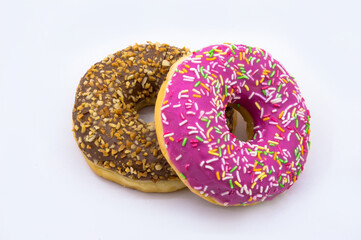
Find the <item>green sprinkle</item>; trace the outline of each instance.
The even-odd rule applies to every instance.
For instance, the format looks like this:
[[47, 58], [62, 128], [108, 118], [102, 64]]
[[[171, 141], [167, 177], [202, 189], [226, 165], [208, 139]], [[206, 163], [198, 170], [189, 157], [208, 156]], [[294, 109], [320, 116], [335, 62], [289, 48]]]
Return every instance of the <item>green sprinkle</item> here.
[[232, 49], [236, 49], [236, 48], [232, 43], [231, 45]]
[[199, 82], [195, 83], [194, 87], [198, 87], [200, 85], [201, 81], [197, 81]]
[[231, 62], [233, 58], [234, 57], [230, 57], [228, 60], [228, 62]]
[[271, 170], [267, 173], [270, 175], [273, 171], [274, 170]]
[[233, 189], [234, 188], [232, 180], [230, 178], [229, 183], [230, 187]]
[[259, 63], [260, 61], [260, 59], [258, 59], [257, 58], [256, 63]]
[[219, 157], [223, 156], [222, 155], [221, 148], [219, 146], [218, 150], [219, 148]]
[[219, 112], [216, 116], [217, 117], [219, 117], [222, 113], [223, 112]]
[[288, 162], [287, 160], [284, 160], [280, 158], [277, 158], [280, 162], [284, 164]]
[[269, 143], [269, 146], [276, 146], [272, 143]]
[[227, 142], [227, 135], [225, 133], [224, 137], [224, 141]]
[[229, 95], [228, 94], [227, 89], [227, 85], [225, 85], [225, 96]]
[[255, 133], [253, 139], [256, 139], [257, 133]]
[[242, 76], [237, 77], [237, 79], [249, 79], [246, 75], [242, 75]]
[[207, 73], [206, 76], [203, 72], [203, 68], [205, 67], [201, 66], [200, 71], [201, 75], [206, 79], [208, 75]]
[[275, 62], [272, 66], [272, 69], [274, 69], [277, 64]]
[[296, 128], [298, 128], [298, 119], [296, 117]]
[[280, 84], [277, 91], [279, 93], [282, 87], [282, 84]]
[[299, 137], [298, 133], [295, 133], [295, 134], [299, 141], [300, 141], [300, 137]]
[[214, 49], [213, 49], [209, 51], [209, 55], [210, 53], [209, 57], [212, 58], [214, 53]]
[[285, 186], [282, 184], [280, 184], [280, 187], [283, 188]]
[[252, 56], [250, 56], [248, 60], [250, 62], [252, 60]]
[[297, 148], [295, 148], [295, 156], [297, 156], [299, 149]]
[[179, 70], [177, 69], [174, 71], [179, 72]]
[[248, 151], [251, 152], [252, 152], [252, 149], [248, 148]]
[[217, 144], [220, 144], [220, 139], [217, 139]]
[[262, 50], [260, 48], [259, 50], [264, 58], [264, 56], [265, 56]]
[[308, 146], [310, 150], [311, 145], [311, 141], [308, 141]]
[[278, 182], [280, 182], [282, 178], [282, 176], [280, 176], [278, 180]]
[[187, 138], [184, 138], [182, 144], [183, 148], [186, 144], [187, 140]]
[[251, 54], [252, 54], [252, 49], [249, 45], [248, 47]]
[[201, 122], [202, 121], [208, 122], [209, 120], [206, 118], [201, 118]]
[[207, 128], [209, 128], [209, 126], [211, 122], [211, 120], [208, 120], [206, 127]]
[[234, 172], [237, 168], [237, 166], [234, 166], [230, 171], [230, 173]]
[[271, 85], [272, 81], [271, 78], [268, 82], [268, 85]]
[[240, 104], [235, 105], [237, 106], [238, 109], [240, 106]]
[[232, 49], [231, 49], [233, 54], [235, 55], [236, 54], [234, 50]]
[[262, 92], [266, 97], [267, 95], [264, 89], [263, 88]]
[[296, 165], [299, 167], [301, 167], [301, 164], [299, 163]]
[[201, 142], [205, 141], [204, 140], [198, 136], [195, 136], [195, 138]]
[[302, 152], [299, 152], [296, 158], [297, 161], [300, 157], [301, 153]]
[[184, 178], [185, 179], [186, 179], [185, 175], [181, 173], [180, 172], [180, 176]]
[[259, 165], [264, 166], [264, 164], [256, 160], [255, 160]]
[[298, 173], [297, 171], [297, 176], [299, 176], [301, 172], [301, 169], [299, 169]]

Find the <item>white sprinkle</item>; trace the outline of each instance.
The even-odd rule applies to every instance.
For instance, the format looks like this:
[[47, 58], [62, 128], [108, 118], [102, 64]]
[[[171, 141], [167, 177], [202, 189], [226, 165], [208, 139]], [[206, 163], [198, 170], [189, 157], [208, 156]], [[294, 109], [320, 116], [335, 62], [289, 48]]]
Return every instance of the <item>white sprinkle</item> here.
[[164, 109], [169, 107], [171, 105], [168, 104], [163, 106], [162, 105], [161, 110], [165, 110]]
[[218, 158], [212, 158], [214, 159], [207, 160], [206, 163], [208, 164], [212, 162], [217, 161], [220, 159]]
[[195, 101], [194, 105], [196, 109], [197, 112], [198, 110], [198, 105]]
[[200, 164], [201, 167], [204, 165], [205, 161], [202, 161]]
[[204, 129], [203, 128], [199, 126], [198, 122], [196, 122], [197, 127], [202, 131], [204, 131]]
[[174, 133], [167, 133], [169, 134], [165, 134], [164, 137], [164, 138], [169, 137], [174, 135]]
[[179, 105], [173, 105], [173, 108], [177, 108], [181, 106], [181, 104], [177, 104]]
[[180, 124], [179, 122], [179, 126], [183, 126], [186, 122], [187, 124], [187, 120], [182, 121]]
[[180, 155], [176, 157], [176, 161], [177, 161], [182, 157], [181, 153]]
[[189, 115], [195, 115], [196, 113], [192, 111], [187, 111], [186, 114]]
[[208, 165], [206, 165], [205, 168], [206, 168], [213, 171], [214, 169], [214, 168]]
[[193, 134], [197, 134], [199, 132], [195, 130], [191, 131], [187, 134], [191, 134], [189, 135]]
[[229, 194], [229, 191], [227, 191], [222, 193], [221, 192], [221, 196], [225, 196], [225, 195]]
[[252, 92], [248, 99], [251, 99], [253, 97], [254, 93], [255, 92]]

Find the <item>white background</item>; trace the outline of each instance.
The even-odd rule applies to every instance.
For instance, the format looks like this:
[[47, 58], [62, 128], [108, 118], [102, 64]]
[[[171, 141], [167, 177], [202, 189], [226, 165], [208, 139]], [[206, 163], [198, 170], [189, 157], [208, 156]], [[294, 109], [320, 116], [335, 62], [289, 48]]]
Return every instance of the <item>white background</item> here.
[[[219, 1], [118, 1], [62, 1], [51, 3], [47, 1], [1, 1], [0, 8], [0, 226], [0, 240], [23, 239], [204, 239], [226, 239], [232, 236], [245, 239], [360, 239], [360, 166], [360, 113], [361, 24], [360, 1], [306, 1]], [[264, 48], [273, 54], [297, 80], [311, 112], [311, 149], [305, 169], [299, 180], [289, 191], [272, 201], [249, 207], [223, 208], [210, 204], [186, 190], [168, 194], [147, 194], [125, 188], [97, 177], [86, 164], [72, 136], [71, 114], [78, 82], [89, 67], [109, 54], [135, 43], [143, 43], [148, 40], [168, 43], [177, 46], [186, 46], [194, 50], [211, 44], [227, 42], [241, 43]]]

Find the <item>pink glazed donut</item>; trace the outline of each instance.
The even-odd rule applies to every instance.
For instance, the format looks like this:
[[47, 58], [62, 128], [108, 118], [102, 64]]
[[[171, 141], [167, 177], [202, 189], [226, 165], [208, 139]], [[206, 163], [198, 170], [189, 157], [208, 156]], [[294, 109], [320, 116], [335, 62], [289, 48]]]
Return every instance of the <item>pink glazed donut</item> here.
[[[225, 206], [248, 205], [272, 199], [283, 192], [294, 184], [303, 170], [310, 145], [310, 114], [297, 84], [281, 64], [265, 51], [259, 48], [233, 44], [211, 45], [180, 59], [174, 64], [161, 88], [156, 102], [155, 115], [157, 136], [163, 154], [183, 182], [196, 194], [213, 203]], [[230, 132], [226, 124], [225, 109], [228, 104], [243, 113], [251, 133], [249, 141], [241, 141]]]

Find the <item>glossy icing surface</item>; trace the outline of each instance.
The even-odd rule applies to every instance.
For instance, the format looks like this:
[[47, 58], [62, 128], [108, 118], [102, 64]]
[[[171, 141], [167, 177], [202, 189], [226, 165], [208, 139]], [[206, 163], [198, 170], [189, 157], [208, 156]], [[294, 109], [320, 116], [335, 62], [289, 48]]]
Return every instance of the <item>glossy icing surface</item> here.
[[[210, 46], [193, 53], [178, 65], [167, 86], [161, 109], [161, 115], [164, 141], [170, 160], [173, 165], [187, 181], [189, 185], [200, 193], [210, 197], [225, 205], [249, 204], [261, 201], [270, 200], [293, 185], [303, 170], [309, 149], [310, 115], [297, 84], [280, 63], [264, 50], [243, 45], [221, 44]], [[227, 105], [232, 103], [244, 107], [252, 116], [254, 123], [254, 138], [246, 142], [238, 140], [227, 128], [224, 110]]]

